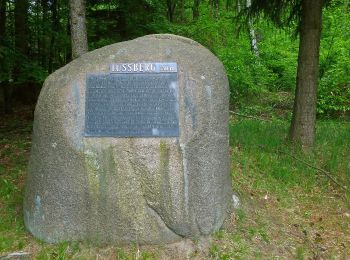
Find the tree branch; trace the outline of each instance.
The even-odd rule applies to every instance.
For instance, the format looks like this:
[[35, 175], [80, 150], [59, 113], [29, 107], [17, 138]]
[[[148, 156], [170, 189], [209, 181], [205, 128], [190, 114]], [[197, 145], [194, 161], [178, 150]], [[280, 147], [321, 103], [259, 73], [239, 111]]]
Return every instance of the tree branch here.
[[[315, 166], [293, 155], [286, 152], [282, 151], [278, 149], [275, 150], [275, 151], [281, 154], [284, 154], [296, 160], [297, 161], [302, 163], [309, 167], [318, 171], [322, 173], [327, 177], [334, 183], [338, 186], [342, 188], [342, 189], [346, 191], [347, 189], [346, 187], [342, 185], [333, 177], [332, 177], [331, 173], [321, 168]], [[259, 147], [263, 148], [265, 150], [264, 146], [259, 145]]]

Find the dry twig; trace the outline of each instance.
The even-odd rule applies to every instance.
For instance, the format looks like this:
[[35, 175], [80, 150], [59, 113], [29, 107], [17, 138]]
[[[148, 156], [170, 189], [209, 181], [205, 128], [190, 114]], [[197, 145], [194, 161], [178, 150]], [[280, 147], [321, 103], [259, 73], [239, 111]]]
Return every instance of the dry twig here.
[[[333, 177], [332, 177], [331, 173], [321, 168], [315, 166], [293, 155], [286, 152], [282, 151], [278, 149], [275, 149], [276, 152], [282, 154], [284, 154], [296, 160], [297, 161], [302, 163], [309, 167], [314, 169], [322, 173], [327, 177], [334, 183], [338, 186], [342, 188], [342, 189], [346, 191], [348, 189], [342, 185]], [[263, 148], [264, 150], [268, 150], [263, 146], [259, 145], [259, 147]]]
[[232, 111], [230, 111], [230, 114], [237, 115], [237, 116], [249, 118], [258, 120], [263, 121], [270, 122], [271, 120], [266, 119], [258, 117], [247, 115], [242, 114]]
[[331, 176], [331, 173], [321, 168], [315, 166], [293, 155], [280, 150], [276, 150], [280, 153], [281, 153], [285, 154], [302, 163], [308, 166], [309, 167], [314, 169], [320, 172], [321, 172], [333, 182], [344, 190], [348, 190], [347, 189]]

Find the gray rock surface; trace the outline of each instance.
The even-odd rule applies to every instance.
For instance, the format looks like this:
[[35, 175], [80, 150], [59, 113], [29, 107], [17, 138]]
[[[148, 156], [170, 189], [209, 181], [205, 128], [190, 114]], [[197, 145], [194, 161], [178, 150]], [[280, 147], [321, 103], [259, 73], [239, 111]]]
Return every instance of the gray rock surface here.
[[[114, 44], [85, 54], [49, 76], [45, 82], [36, 107], [33, 134], [33, 141], [27, 179], [24, 206], [25, 226], [35, 236], [48, 242], [79, 240], [91, 241], [95, 243], [123, 243], [136, 242], [142, 244], [172, 243], [184, 237], [194, 238], [207, 235], [220, 228], [232, 204], [231, 179], [229, 174], [228, 131], [228, 106], [229, 94], [227, 78], [222, 65], [214, 55], [199, 44], [189, 39], [173, 35], [150, 35], [130, 41]], [[180, 136], [175, 138], [146, 138], [84, 137], [85, 78], [87, 73], [109, 73], [109, 63], [152, 61], [161, 62], [174, 61], [178, 63], [179, 109]]]

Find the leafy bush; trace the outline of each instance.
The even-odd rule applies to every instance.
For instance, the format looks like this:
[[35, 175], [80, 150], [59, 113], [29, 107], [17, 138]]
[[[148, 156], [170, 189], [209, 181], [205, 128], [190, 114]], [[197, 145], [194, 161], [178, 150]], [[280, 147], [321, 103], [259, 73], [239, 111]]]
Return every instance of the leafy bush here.
[[350, 16], [346, 6], [339, 1], [336, 1], [324, 11], [324, 22], [323, 35], [321, 45], [320, 68], [320, 81], [317, 112], [322, 116], [337, 117], [350, 110]]
[[271, 27], [266, 22], [262, 21], [259, 25], [258, 35], [260, 35], [261, 40], [259, 45], [260, 49], [260, 56], [263, 63], [274, 76], [274, 80], [269, 87], [269, 91], [294, 91], [295, 87], [297, 66], [298, 45], [298, 41], [292, 37], [290, 32], [284, 30]]
[[231, 12], [223, 12], [220, 17], [216, 18], [211, 15], [208, 9], [203, 9], [201, 17], [198, 20], [187, 25], [173, 25], [170, 29], [172, 33], [191, 38], [197, 41], [212, 51], [224, 64], [230, 85], [230, 96], [231, 106], [237, 108], [244, 106], [247, 103], [251, 103], [255, 99], [259, 99], [259, 94], [267, 92], [269, 87], [275, 84], [275, 76], [264, 63], [262, 59], [258, 59], [251, 52], [248, 34], [243, 31], [238, 37], [236, 28], [233, 24], [234, 14]]

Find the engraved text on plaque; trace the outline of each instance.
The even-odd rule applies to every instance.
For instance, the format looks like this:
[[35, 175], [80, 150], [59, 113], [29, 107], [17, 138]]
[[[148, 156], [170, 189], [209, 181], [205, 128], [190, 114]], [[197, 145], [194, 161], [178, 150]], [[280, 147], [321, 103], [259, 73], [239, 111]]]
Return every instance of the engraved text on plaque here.
[[136, 63], [114, 64], [110, 64], [110, 74], [88, 74], [86, 80], [85, 128], [85, 136], [95, 136], [100, 137], [104, 136], [129, 137], [171, 137], [179, 135], [178, 102], [177, 67], [176, 63], [148, 63]]

